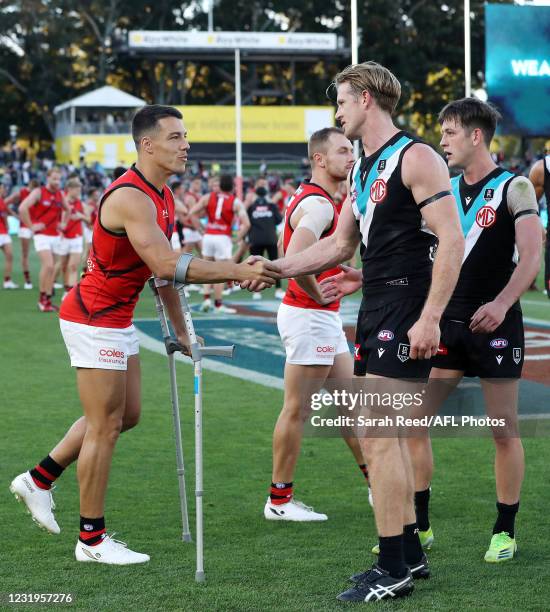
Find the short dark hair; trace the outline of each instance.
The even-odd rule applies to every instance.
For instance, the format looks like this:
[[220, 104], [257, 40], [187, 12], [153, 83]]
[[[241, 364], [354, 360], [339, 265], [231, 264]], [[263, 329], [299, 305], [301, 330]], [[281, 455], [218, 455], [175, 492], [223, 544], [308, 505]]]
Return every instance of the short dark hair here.
[[233, 191], [233, 185], [234, 187], [233, 178], [229, 175], [222, 175], [219, 180], [220, 188], [220, 190], [225, 192], [229, 192]]
[[178, 180], [175, 180], [170, 186], [170, 187], [172, 191], [176, 191], [178, 189], [182, 186], [182, 182]]
[[168, 117], [174, 117], [181, 120], [183, 117], [180, 111], [172, 106], [156, 105], [147, 105], [140, 108], [135, 114], [132, 121], [132, 136], [137, 148], [144, 134], [156, 128], [160, 119]]
[[489, 146], [495, 132], [498, 122], [502, 117], [498, 110], [491, 104], [480, 100], [476, 98], [463, 98], [449, 103], [439, 112], [438, 120], [441, 126], [446, 121], [454, 121], [467, 130], [478, 128], [482, 131], [486, 145]]
[[308, 143], [308, 156], [310, 161], [313, 161], [313, 154], [320, 152], [326, 152], [326, 145], [332, 134], [344, 134], [344, 131], [338, 127], [327, 127], [314, 132], [311, 136]]

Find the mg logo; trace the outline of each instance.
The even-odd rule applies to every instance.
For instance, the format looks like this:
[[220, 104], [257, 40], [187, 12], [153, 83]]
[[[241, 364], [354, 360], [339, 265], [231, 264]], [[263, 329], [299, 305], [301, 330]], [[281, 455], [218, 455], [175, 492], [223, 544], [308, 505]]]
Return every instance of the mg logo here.
[[482, 228], [487, 228], [491, 226], [495, 223], [496, 219], [496, 211], [489, 206], [483, 206], [478, 212], [476, 216], [476, 224]]
[[381, 203], [385, 199], [387, 192], [387, 187], [386, 182], [382, 179], [376, 179], [373, 183], [370, 190], [370, 199], [376, 204]]

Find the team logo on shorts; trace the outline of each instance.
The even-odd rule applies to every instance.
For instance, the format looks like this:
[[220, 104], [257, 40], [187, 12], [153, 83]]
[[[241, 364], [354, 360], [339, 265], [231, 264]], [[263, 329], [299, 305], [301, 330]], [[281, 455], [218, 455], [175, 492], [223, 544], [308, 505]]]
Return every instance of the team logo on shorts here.
[[382, 348], [378, 348], [378, 357], [381, 358], [385, 351], [386, 350]]
[[392, 331], [388, 330], [382, 330], [378, 333], [377, 338], [381, 341], [386, 342], [390, 341], [394, 339], [394, 334]]
[[491, 339], [490, 344], [491, 348], [496, 349], [503, 349], [507, 347], [508, 346], [508, 342], [506, 339], [502, 338], [497, 338], [492, 340]]
[[385, 198], [387, 194], [387, 186], [384, 180], [379, 178], [374, 181], [370, 189], [370, 199], [376, 204], [381, 203]]
[[378, 173], [380, 173], [385, 170], [386, 165], [386, 161], [385, 159], [381, 159], [378, 164], [377, 169]]
[[402, 343], [400, 343], [398, 347], [397, 357], [402, 363], [406, 362], [409, 358], [410, 345]]
[[496, 213], [494, 209], [489, 206], [484, 206], [476, 213], [476, 222], [478, 226], [482, 228], [486, 228], [491, 227], [495, 223], [496, 219]]
[[354, 359], [355, 361], [359, 361], [361, 360], [360, 351], [360, 344], [355, 344], [354, 349]]
[[520, 348], [513, 348], [513, 360], [516, 364], [517, 366], [520, 362], [522, 357], [522, 349]]
[[484, 200], [488, 202], [489, 201], [493, 199], [494, 195], [494, 189], [490, 188], [487, 188], [484, 193]]
[[501, 365], [503, 358], [503, 356], [502, 355], [498, 355], [497, 354], [496, 359], [498, 363], [498, 365]]

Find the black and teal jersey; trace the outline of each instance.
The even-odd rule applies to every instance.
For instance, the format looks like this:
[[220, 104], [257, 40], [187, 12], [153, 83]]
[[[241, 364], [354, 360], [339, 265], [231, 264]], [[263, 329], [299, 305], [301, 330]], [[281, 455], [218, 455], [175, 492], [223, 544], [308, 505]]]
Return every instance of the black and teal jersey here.
[[493, 300], [502, 290], [508, 282], [515, 268], [515, 220], [507, 205], [507, 193], [509, 186], [515, 175], [497, 166], [491, 173], [475, 184], [467, 185], [462, 174], [451, 179], [452, 190], [456, 201], [465, 241], [465, 250], [459, 279], [445, 313], [447, 317], [463, 320], [468, 320], [481, 305]]
[[363, 293], [362, 310], [377, 309], [392, 301], [408, 297], [427, 297], [431, 279], [433, 254], [437, 238], [425, 226], [418, 206], [410, 190], [403, 184], [401, 171], [403, 155], [415, 143], [420, 141], [412, 136], [400, 131], [369, 157], [362, 156], [355, 164], [350, 175], [350, 197], [352, 209], [361, 235], [360, 253], [363, 265]]

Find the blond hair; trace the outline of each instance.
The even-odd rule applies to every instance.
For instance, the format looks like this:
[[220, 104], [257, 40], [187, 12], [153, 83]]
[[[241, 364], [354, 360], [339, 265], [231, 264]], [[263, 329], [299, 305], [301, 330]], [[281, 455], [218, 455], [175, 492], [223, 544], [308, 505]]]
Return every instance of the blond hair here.
[[368, 61], [359, 64], [349, 65], [335, 76], [333, 83], [336, 87], [344, 83], [348, 83], [354, 95], [358, 97], [366, 90], [373, 97], [380, 108], [385, 111], [391, 114], [394, 112], [401, 94], [401, 86], [398, 80], [392, 72], [384, 66], [372, 61]]

